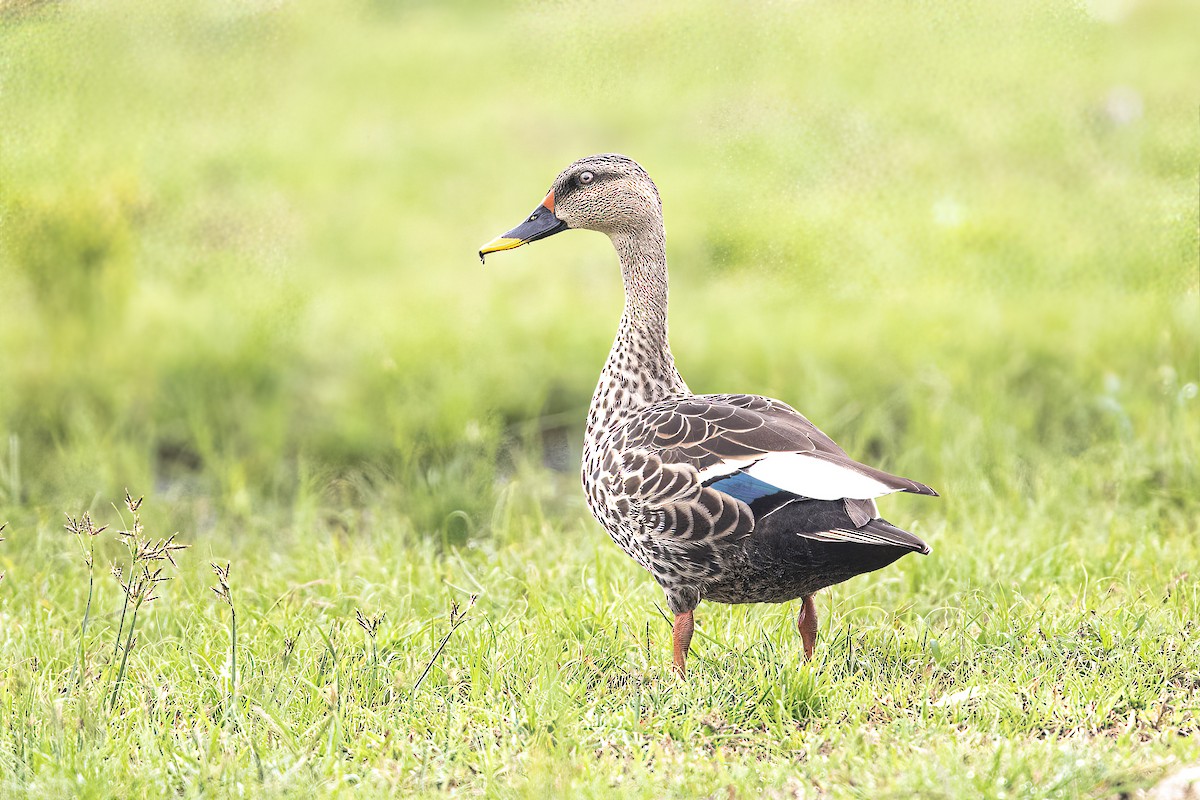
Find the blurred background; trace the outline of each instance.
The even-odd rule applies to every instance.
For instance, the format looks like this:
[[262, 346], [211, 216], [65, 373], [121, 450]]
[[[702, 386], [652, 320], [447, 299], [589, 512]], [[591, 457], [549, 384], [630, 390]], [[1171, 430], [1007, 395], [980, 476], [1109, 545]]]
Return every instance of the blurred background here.
[[277, 2], [9, 3], [0, 14], [0, 515], [49, 519], [130, 488], [162, 500], [177, 528], [253, 535], [311, 523], [311, 515], [367, 505], [385, 508], [419, 534], [459, 539], [482, 534], [513, 476], [532, 475], [569, 514], [585, 515], [575, 476], [584, 413], [620, 313], [621, 287], [611, 245], [597, 233], [572, 233], [478, 264], [477, 247], [525, 217], [561, 168], [583, 154], [618, 150], [640, 161], [660, 185], [672, 274], [672, 336], [681, 370], [695, 391], [755, 391], [787, 399], [859, 457], [937, 486], [945, 497], [935, 522], [953, 528], [974, 507], [1000, 532], [1012, 508], [1039, 517], [1058, 538], [1076, 536], [1116, 509], [1139, 508], [1135, 525], [1195, 532], [1198, 419], [1196, 29], [1188, 4], [1128, 0], [1052, 3], [858, 4]]

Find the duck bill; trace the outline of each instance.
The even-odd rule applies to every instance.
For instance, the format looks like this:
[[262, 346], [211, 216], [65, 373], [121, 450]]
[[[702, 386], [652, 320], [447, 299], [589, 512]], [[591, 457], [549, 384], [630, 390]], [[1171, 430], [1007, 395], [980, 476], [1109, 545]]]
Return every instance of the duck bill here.
[[554, 194], [552, 191], [523, 223], [486, 244], [480, 249], [479, 254], [482, 264], [486, 254], [515, 248], [525, 244], [545, 238], [567, 229], [567, 224], [554, 215]]

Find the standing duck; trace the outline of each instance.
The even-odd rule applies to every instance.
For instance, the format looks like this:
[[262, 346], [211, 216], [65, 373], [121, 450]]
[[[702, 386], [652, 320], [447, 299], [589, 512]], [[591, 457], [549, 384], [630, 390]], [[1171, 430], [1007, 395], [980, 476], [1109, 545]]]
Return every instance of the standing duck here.
[[927, 485], [856, 462], [800, 413], [781, 401], [748, 394], [695, 395], [681, 378], [669, 347], [667, 319], [668, 279], [661, 201], [656, 186], [641, 165], [622, 155], [602, 154], [575, 161], [556, 178], [547, 196], [520, 225], [484, 246], [478, 255], [514, 248], [570, 229], [590, 229], [608, 235], [619, 256], [625, 292], [624, 314], [590, 405], [582, 462], [582, 480], [589, 508], [619, 546], [659, 581], [673, 616], [674, 669], [683, 677], [694, 626], [693, 612], [701, 600], [730, 603], [802, 601], [797, 623], [806, 658], [812, 658], [818, 628], [813, 594], [824, 588], [885, 566], [911, 551], [927, 555], [931, 549], [919, 538], [879, 518], [875, 498], [898, 491], [937, 496]]

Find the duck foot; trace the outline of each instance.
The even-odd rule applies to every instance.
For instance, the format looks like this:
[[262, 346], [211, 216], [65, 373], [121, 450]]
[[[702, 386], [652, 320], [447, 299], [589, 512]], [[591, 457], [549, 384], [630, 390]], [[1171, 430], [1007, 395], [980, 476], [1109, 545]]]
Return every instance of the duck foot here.
[[686, 660], [694, 628], [693, 612], [689, 611], [675, 616], [673, 627], [674, 670], [680, 678], [686, 677]]
[[797, 627], [802, 639], [806, 660], [812, 660], [818, 629], [818, 620], [813, 595], [807, 595], [802, 598], [802, 606], [797, 619]]

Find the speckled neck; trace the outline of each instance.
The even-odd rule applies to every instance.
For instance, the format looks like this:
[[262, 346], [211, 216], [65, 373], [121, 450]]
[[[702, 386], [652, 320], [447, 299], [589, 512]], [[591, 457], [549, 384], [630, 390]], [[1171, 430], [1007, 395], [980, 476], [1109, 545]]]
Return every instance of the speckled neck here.
[[625, 317], [657, 335], [660, 331], [665, 342], [667, 325], [668, 283], [665, 247], [665, 236], [661, 219], [637, 232], [615, 232], [611, 238], [620, 260], [625, 293]]
[[616, 337], [594, 394], [589, 415], [589, 431], [599, 427], [607, 428], [610, 422], [632, 408], [644, 406], [674, 394], [687, 393], [688, 388], [677, 370], [669, 347], [667, 319], [668, 287], [664, 231], [660, 218], [638, 231], [612, 233], [611, 238], [620, 258], [625, 292], [625, 306]]

